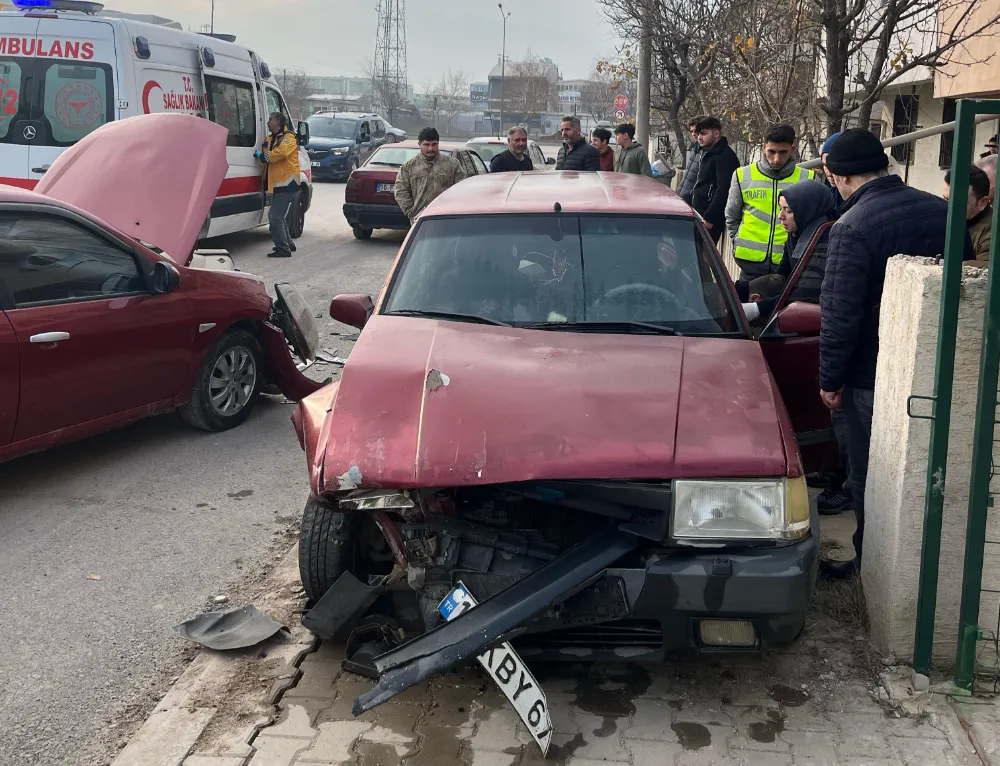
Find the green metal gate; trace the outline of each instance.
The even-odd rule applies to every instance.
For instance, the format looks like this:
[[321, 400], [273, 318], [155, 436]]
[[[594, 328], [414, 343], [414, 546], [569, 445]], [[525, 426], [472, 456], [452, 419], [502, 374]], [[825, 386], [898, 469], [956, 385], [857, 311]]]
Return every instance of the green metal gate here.
[[[972, 164], [976, 122], [986, 115], [1000, 115], [1000, 100], [960, 100], [957, 106], [950, 186], [955, 191], [950, 198], [945, 248], [934, 388], [931, 404], [932, 408], [914, 655], [914, 670], [927, 676], [931, 670], [950, 421], [951, 417], [955, 355], [965, 233], [965, 191], [969, 186], [969, 170]], [[983, 583], [983, 564], [987, 544], [1000, 551], [1000, 540], [986, 540], [987, 514], [993, 503], [993, 492], [1000, 490], [1000, 484], [990, 487], [995, 471], [993, 460], [1000, 365], [1000, 205], [995, 205], [986, 303], [982, 334], [962, 591], [954, 683], [963, 690], [973, 690], [978, 682], [986, 682], [996, 688], [1000, 679], [1000, 613], [986, 626], [980, 626], [980, 609], [983, 593], [1000, 594], [1000, 583]]]

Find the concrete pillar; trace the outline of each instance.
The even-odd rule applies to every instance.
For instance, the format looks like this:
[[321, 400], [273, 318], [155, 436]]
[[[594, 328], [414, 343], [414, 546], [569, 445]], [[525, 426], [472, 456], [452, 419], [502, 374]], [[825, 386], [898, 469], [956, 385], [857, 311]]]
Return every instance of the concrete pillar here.
[[[930, 421], [908, 418], [906, 404], [910, 394], [932, 396], [933, 388], [942, 270], [932, 259], [897, 256], [889, 261], [882, 301], [875, 406], [866, 498], [866, 525], [862, 576], [873, 640], [878, 649], [908, 661], [912, 658], [919, 573]], [[938, 668], [954, 666], [971, 468], [971, 446], [977, 391], [980, 345], [986, 290], [986, 270], [965, 267], [958, 326], [953, 406], [949, 450], [933, 660]], [[980, 625], [995, 631], [1000, 607], [997, 594], [983, 594]], [[1000, 582], [1000, 554], [987, 545], [984, 584]], [[1000, 518], [992, 512], [986, 539], [1000, 540]], [[914, 414], [930, 414], [929, 402], [914, 402]], [[1000, 466], [1000, 450], [994, 456]]]

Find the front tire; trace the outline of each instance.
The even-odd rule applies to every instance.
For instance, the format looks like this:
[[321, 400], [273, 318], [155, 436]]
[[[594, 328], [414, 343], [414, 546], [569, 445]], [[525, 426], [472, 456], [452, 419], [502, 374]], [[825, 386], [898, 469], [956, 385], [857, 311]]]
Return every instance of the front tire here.
[[180, 409], [181, 418], [191, 426], [208, 432], [220, 432], [236, 427], [246, 420], [255, 405], [262, 385], [263, 369], [263, 355], [259, 342], [250, 332], [243, 330], [230, 330], [220, 337], [206, 354], [200, 367], [189, 399]]
[[306, 210], [305, 190], [300, 190], [293, 201], [289, 215], [289, 232], [292, 239], [297, 239], [301, 237], [304, 231]]
[[307, 597], [312, 604], [319, 600], [343, 573], [354, 568], [357, 548], [357, 514], [348, 514], [311, 496], [304, 507], [299, 540], [299, 559], [300, 577]]
[[363, 228], [359, 226], [355, 226], [351, 228], [356, 239], [361, 240], [368, 240], [372, 237], [373, 229], [369, 229]]

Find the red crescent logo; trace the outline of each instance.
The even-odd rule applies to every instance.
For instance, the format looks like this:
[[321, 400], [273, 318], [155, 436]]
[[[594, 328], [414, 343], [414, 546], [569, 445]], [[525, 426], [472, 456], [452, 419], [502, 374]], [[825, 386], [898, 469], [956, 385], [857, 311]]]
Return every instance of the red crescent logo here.
[[149, 103], [149, 97], [152, 90], [158, 88], [162, 89], [160, 85], [155, 81], [148, 81], [144, 87], [142, 97], [143, 110], [145, 114], [151, 114]]

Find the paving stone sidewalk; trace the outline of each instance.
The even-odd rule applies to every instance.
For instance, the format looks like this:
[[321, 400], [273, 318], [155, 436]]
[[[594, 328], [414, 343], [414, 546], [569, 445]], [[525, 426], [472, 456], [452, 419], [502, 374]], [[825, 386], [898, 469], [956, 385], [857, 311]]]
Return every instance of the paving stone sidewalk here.
[[[882, 661], [872, 654], [856, 620], [857, 592], [852, 584], [826, 583], [818, 590], [817, 603], [803, 636], [791, 648], [759, 656], [682, 656], [656, 666], [617, 664], [552, 664], [533, 667], [547, 693], [556, 732], [546, 761], [504, 697], [476, 667], [448, 673], [407, 691], [357, 719], [351, 715], [351, 701], [373, 683], [341, 670], [342, 647], [325, 644], [303, 661], [299, 683], [281, 698], [279, 720], [256, 737], [250, 766], [448, 766], [593, 766], [616, 763], [638, 766], [781, 766], [787, 764], [819, 766], [978, 766], [981, 762], [944, 697], [931, 713], [919, 719], [899, 718], [879, 704], [871, 694]], [[188, 758], [184, 766], [239, 766], [236, 762]]]

